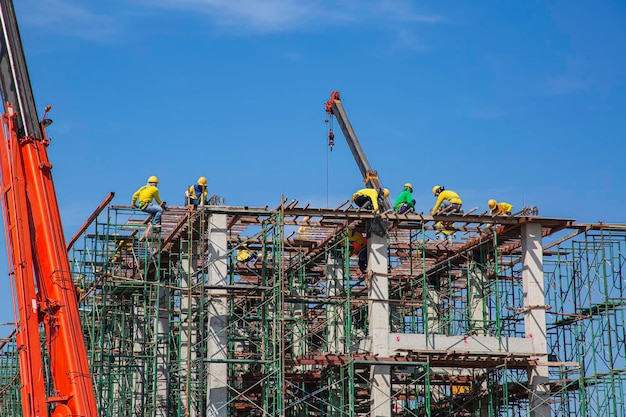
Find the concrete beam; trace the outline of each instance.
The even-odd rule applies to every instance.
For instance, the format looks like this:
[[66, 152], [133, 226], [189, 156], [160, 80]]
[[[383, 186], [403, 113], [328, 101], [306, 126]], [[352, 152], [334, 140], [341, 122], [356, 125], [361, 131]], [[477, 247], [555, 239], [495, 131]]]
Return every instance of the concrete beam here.
[[412, 350], [428, 350], [458, 352], [485, 353], [509, 353], [517, 355], [530, 355], [534, 352], [533, 349], [532, 340], [527, 338], [498, 337], [475, 335], [465, 335], [447, 336], [439, 334], [435, 334], [431, 335], [427, 338], [424, 334], [412, 334], [390, 333], [388, 340], [389, 351], [391, 355]]

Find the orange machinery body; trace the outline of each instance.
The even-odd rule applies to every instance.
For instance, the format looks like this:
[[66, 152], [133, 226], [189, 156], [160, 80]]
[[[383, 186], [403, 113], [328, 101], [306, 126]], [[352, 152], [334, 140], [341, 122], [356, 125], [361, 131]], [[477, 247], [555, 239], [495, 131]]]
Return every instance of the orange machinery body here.
[[[3, 194], [2, 198], [6, 237], [9, 249], [11, 275], [18, 313], [17, 338], [22, 385], [21, 392], [24, 417], [70, 416], [97, 417], [96, 402], [79, 315], [77, 298], [70, 267], [47, 151], [48, 140], [42, 123], [40, 131], [42, 137], [20, 137], [16, 125], [17, 112], [7, 102], [6, 113], [2, 116], [3, 142], [0, 152]], [[42, 349], [40, 333], [41, 327], [45, 328], [45, 349]], [[49, 363], [49, 372], [44, 371], [44, 363]]]

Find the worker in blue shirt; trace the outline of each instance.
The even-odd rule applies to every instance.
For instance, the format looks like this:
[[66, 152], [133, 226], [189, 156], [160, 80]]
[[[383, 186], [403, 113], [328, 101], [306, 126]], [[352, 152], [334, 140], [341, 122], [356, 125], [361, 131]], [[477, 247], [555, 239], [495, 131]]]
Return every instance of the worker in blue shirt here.
[[204, 205], [208, 204], [208, 194], [207, 179], [201, 175], [196, 183], [188, 188], [185, 193], [186, 205], [192, 205], [195, 207], [199, 205]]

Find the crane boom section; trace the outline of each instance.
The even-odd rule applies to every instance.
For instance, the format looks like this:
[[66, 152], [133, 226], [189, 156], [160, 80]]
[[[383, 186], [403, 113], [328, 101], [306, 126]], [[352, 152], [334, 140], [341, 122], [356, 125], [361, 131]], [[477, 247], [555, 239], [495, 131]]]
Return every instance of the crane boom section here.
[[[333, 91], [328, 102], [326, 104], [326, 112], [330, 115], [335, 117], [340, 127], [364, 180], [365, 185], [369, 188], [380, 190], [384, 187], [378, 177], [377, 171], [373, 170], [362, 148], [340, 99], [339, 92]], [[391, 209], [391, 205], [387, 199], [383, 198], [383, 209], [387, 211]]]
[[[2, 156], [0, 157], [3, 189], [3, 205], [6, 235], [19, 313], [17, 335], [20, 345], [20, 369], [23, 386], [21, 391], [24, 417], [63, 417], [68, 416], [97, 417], [96, 400], [90, 373], [86, 348], [79, 316], [78, 304], [69, 261], [47, 150], [48, 142], [43, 122], [39, 122], [13, 7], [11, 0], [0, 0], [0, 17], [3, 32], [0, 41], [0, 85], [4, 107]], [[40, 347], [40, 328], [45, 328], [46, 350]], [[44, 362], [49, 365], [48, 372], [42, 371]], [[50, 381], [44, 381], [43, 375], [50, 375]]]
[[332, 113], [338, 122], [359, 169], [363, 177], [366, 178], [372, 171], [371, 166], [362, 148], [350, 121], [348, 118], [341, 100], [335, 98], [332, 102]]
[[28, 210], [28, 201], [26, 193], [24, 168], [15, 132], [10, 126], [11, 118], [15, 118], [15, 114], [5, 114], [2, 118], [3, 131], [14, 136], [8, 140], [4, 136], [0, 150], [0, 158], [2, 178], [2, 203], [8, 252], [10, 257], [9, 272], [13, 285], [18, 317], [16, 339], [21, 380], [20, 395], [25, 416], [47, 416], [46, 391], [43, 369], [39, 327], [38, 308], [39, 304], [38, 293], [35, 287], [34, 255], [31, 243], [31, 232], [27, 217], [20, 215]]

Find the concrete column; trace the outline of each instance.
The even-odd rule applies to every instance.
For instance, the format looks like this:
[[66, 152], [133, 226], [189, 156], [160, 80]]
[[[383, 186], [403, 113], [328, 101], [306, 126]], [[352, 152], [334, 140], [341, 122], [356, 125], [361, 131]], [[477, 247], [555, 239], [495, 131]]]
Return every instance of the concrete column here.
[[[344, 305], [334, 303], [339, 295], [343, 292], [344, 286], [344, 270], [342, 261], [331, 254], [328, 258], [326, 264], [326, 296], [334, 302], [327, 305], [327, 332], [328, 336], [327, 345], [327, 351], [335, 353], [346, 353], [345, 328], [346, 317]], [[342, 410], [343, 399], [341, 394], [343, 390], [342, 384], [336, 384], [329, 388], [330, 392], [329, 399], [326, 410], [328, 415], [336, 415], [336, 409]]]
[[443, 333], [443, 319], [441, 311], [442, 307], [440, 292], [436, 289], [426, 286], [424, 293], [425, 301], [427, 306], [426, 310], [427, 318], [427, 327], [428, 341], [433, 343], [433, 335]]
[[[342, 305], [332, 303], [327, 306], [328, 334], [328, 352], [345, 353], [345, 307]], [[343, 292], [343, 284], [344, 274], [342, 261], [337, 259], [331, 255], [327, 261], [326, 271], [327, 291], [327, 295], [330, 299], [334, 299]]]
[[192, 348], [197, 344], [198, 336], [197, 318], [198, 300], [192, 294], [192, 289], [197, 283], [197, 278], [199, 254], [199, 242], [192, 239], [187, 246], [187, 252], [181, 252], [181, 268], [182, 272], [180, 284], [182, 289], [180, 307], [180, 376], [183, 383], [180, 393], [181, 414], [190, 417], [195, 417], [200, 413], [198, 398], [194, 398], [192, 392], [194, 385], [198, 384], [200, 376], [194, 373], [193, 363], [197, 361], [197, 352]]
[[[306, 330], [303, 322], [304, 318], [304, 305], [301, 303], [294, 303], [292, 308], [294, 322], [292, 334], [293, 355], [296, 357], [301, 356], [307, 353], [306, 348]], [[305, 296], [303, 289], [304, 287], [295, 279], [293, 285], [294, 290], [297, 295], [304, 298]], [[308, 365], [302, 365], [300, 369], [308, 369]]]
[[[535, 357], [543, 363], [547, 362], [547, 344], [546, 321], [544, 287], [542, 237], [540, 224], [532, 223], [524, 223], [522, 227], [522, 260], [523, 266], [522, 275], [524, 298], [524, 321], [526, 338], [530, 339]], [[550, 416], [549, 392], [547, 386], [549, 379], [548, 366], [543, 365], [530, 367], [529, 372], [529, 377], [531, 393], [529, 398], [530, 402], [530, 417], [545, 417]]]
[[471, 262], [468, 267], [468, 298], [469, 324], [468, 328], [471, 334], [482, 335], [486, 335], [488, 326], [486, 322], [487, 318], [486, 306], [485, 299], [486, 293], [485, 289], [488, 284], [486, 277], [485, 270], [483, 266], [476, 262]]
[[[368, 296], [369, 300], [369, 335], [371, 339], [371, 353], [383, 357], [389, 356], [389, 336], [388, 269], [388, 244], [385, 238], [372, 234], [368, 238], [368, 269], [367, 273], [369, 278]], [[371, 400], [370, 417], [391, 417], [391, 375], [389, 366], [379, 365], [372, 365], [371, 370]]]
[[148, 347], [148, 336], [146, 332], [148, 324], [145, 317], [145, 310], [142, 299], [137, 295], [133, 295], [133, 301], [134, 305], [133, 312], [133, 362], [131, 362], [132, 370], [132, 416], [143, 415], [146, 404], [147, 396], [145, 378], [145, 368], [148, 366], [143, 358]]
[[[208, 336], [207, 359], [211, 361], [227, 359], [227, 337], [226, 328], [228, 324], [228, 302], [226, 297], [227, 293], [226, 289], [210, 289], [207, 307], [208, 313]], [[208, 245], [208, 286], [227, 286], [227, 219], [225, 214], [211, 214], [208, 219], [209, 240]], [[207, 416], [212, 417], [227, 417], [227, 366], [226, 362], [218, 363], [210, 363], [208, 371], [207, 384], [208, 391]]]
[[157, 406], [155, 412], [155, 416], [160, 417], [168, 417], [169, 387], [169, 374], [168, 370], [169, 364], [169, 336], [170, 332], [169, 311], [169, 307], [170, 289], [161, 286], [158, 290], [158, 300], [157, 304], [158, 308], [157, 316], [155, 356], [156, 364], [156, 384]]

